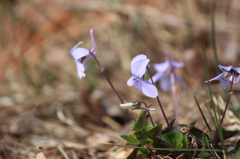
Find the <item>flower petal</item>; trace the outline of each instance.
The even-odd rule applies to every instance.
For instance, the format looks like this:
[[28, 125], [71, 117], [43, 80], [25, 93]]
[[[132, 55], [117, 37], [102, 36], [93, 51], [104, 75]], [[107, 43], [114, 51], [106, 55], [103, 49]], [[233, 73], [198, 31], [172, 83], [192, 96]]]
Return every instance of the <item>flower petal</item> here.
[[77, 61], [74, 63], [76, 63], [77, 71], [77, 75], [80, 79], [81, 78], [86, 76], [84, 72], [85, 70], [85, 65], [84, 64]]
[[131, 67], [131, 71], [133, 76], [140, 78], [142, 78], [142, 76], [146, 73], [146, 69], [148, 68], [146, 68], [150, 60], [148, 59], [143, 59], [138, 61], [137, 61], [132, 64]]
[[[229, 80], [234, 82], [232, 83], [239, 83], [240, 81], [240, 76], [238, 75], [233, 76], [233, 75], [229, 77]], [[233, 77], [234, 77], [234, 78], [233, 79]]]
[[240, 68], [238, 67], [233, 67], [232, 69], [238, 73], [240, 74]]
[[135, 78], [137, 77], [132, 76], [127, 82], [127, 85], [130, 86], [134, 86], [139, 90], [143, 92], [143, 94], [149, 97], [155, 98], [156, 96], [157, 98], [158, 93], [157, 89], [153, 84], [146, 80]]
[[180, 83], [181, 83], [182, 87], [182, 88], [186, 88], [186, 84], [185, 83], [180, 77], [175, 74], [174, 73], [175, 80]]
[[135, 82], [135, 77], [133, 76], [127, 81], [127, 85], [130, 86], [134, 86]]
[[156, 71], [160, 72], [164, 72], [168, 70], [169, 67], [170, 69], [168, 61], [164, 61], [166, 62], [154, 64], [153, 67], [154, 67]]
[[171, 61], [171, 65], [172, 64], [174, 68], [179, 68], [184, 67], [184, 63], [181, 62]]
[[92, 52], [93, 54], [97, 54], [96, 53], [98, 49], [98, 47], [95, 40], [94, 35], [94, 30], [92, 29], [90, 30], [90, 34], [92, 45], [91, 53]]
[[[159, 82], [162, 77], [164, 73], [162, 72], [157, 72], [156, 74], [152, 76], [152, 79], [154, 83], [158, 81], [159, 79]], [[151, 79], [147, 80], [150, 82], [151, 82]]]
[[136, 56], [132, 59], [131, 64], [131, 68], [133, 64], [137, 61], [144, 60], [142, 59], [147, 59], [146, 55], [142, 54]]
[[228, 86], [230, 81], [228, 79], [225, 79], [221, 80], [221, 85], [223, 89], [226, 89]]
[[89, 55], [87, 55], [85, 61], [86, 61], [92, 58], [94, 56], [91, 54], [92, 53], [95, 55], [97, 53], [98, 47], [95, 40], [94, 36], [94, 32], [92, 28], [90, 31], [90, 34], [92, 45], [91, 53], [89, 53]]
[[86, 56], [89, 55], [89, 50], [82, 48], [77, 48], [73, 50], [72, 49], [70, 53], [71, 55], [75, 60], [75, 61], [80, 60], [82, 62], [81, 58]]
[[133, 76], [127, 81], [127, 85], [130, 86], [135, 86], [138, 90], [142, 91], [142, 81], [141, 83], [142, 79], [139, 79]]
[[141, 80], [143, 79], [137, 79], [136, 77], [132, 76], [128, 81], [128, 83], [127, 81], [128, 86], [135, 86], [138, 90], [142, 91], [142, 85]]
[[215, 80], [223, 80], [225, 75], [225, 73], [222, 73], [217, 76], [213, 78], [208, 81], [204, 81], [206, 82], [209, 82]]
[[81, 44], [84, 42], [82, 41], [80, 42], [73, 47], [70, 51], [70, 54]]
[[161, 89], [166, 92], [167, 91], [170, 89], [171, 83], [170, 76], [165, 76], [167, 77], [162, 78], [160, 84]]
[[142, 85], [141, 80], [136, 80], [134, 84], [135, 88], [136, 88], [141, 91], [142, 91]]
[[228, 66], [226, 66], [218, 65], [219, 69], [224, 72], [227, 72], [229, 71], [234, 67], [230, 65]]
[[142, 90], [143, 94], [149, 97], [154, 98], [158, 96], [158, 90], [157, 89], [153, 84], [146, 80], [141, 80], [140, 83], [141, 81]]

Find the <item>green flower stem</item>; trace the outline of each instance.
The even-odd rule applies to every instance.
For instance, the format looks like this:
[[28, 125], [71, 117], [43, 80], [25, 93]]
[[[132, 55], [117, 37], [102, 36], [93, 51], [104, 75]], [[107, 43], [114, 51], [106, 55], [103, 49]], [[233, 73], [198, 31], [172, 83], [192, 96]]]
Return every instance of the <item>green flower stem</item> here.
[[194, 94], [194, 98], [197, 105], [202, 116], [207, 127], [209, 131], [212, 131], [206, 119], [206, 117], [205, 117], [203, 112], [197, 100], [195, 95]]
[[[167, 151], [191, 151], [206, 152], [222, 152], [222, 150], [216, 149], [192, 149], [178, 148], [180, 149], [174, 148], [148, 148], [152, 150]], [[125, 145], [120, 145], [109, 143], [103, 143], [105, 144], [115, 146], [123, 147], [127, 148], [142, 149], [149, 149], [145, 147], [127, 146]]]

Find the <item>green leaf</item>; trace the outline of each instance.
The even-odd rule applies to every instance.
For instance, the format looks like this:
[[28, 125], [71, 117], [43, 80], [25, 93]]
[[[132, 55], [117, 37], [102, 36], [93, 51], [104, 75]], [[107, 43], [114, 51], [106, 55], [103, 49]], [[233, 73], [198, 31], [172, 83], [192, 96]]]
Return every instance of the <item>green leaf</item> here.
[[162, 124], [158, 125], [157, 125], [150, 130], [149, 131], [145, 131], [144, 134], [151, 139], [154, 140], [156, 139], [156, 136], [160, 136], [162, 131]]
[[213, 158], [210, 153], [204, 152], [202, 152], [198, 154], [198, 158], [205, 159], [213, 159]]
[[150, 158], [150, 156], [147, 149], [139, 149], [141, 150], [137, 149], [134, 149], [131, 154], [126, 158], [129, 159], [143, 159]]
[[197, 121], [195, 121], [189, 125], [189, 127], [190, 129], [194, 127]]
[[235, 155], [229, 157], [239, 159], [240, 157], [240, 149], [235, 153]]
[[[230, 138], [239, 132], [240, 131], [232, 131], [224, 130], [222, 129], [223, 140], [229, 139]], [[216, 140], [214, 142], [215, 145], [219, 143], [221, 141], [219, 136], [218, 132], [214, 132], [217, 133], [216, 136]]]
[[170, 123], [170, 124], [172, 128], [174, 124], [176, 119], [174, 118]]
[[188, 148], [188, 137], [185, 135], [184, 134], [182, 141], [182, 145], [183, 143], [182, 148]]
[[206, 148], [210, 148], [210, 144], [209, 146], [210, 141], [209, 137], [205, 134], [203, 132], [202, 137], [202, 143], [205, 149]]
[[157, 125], [150, 130], [146, 132], [143, 132], [146, 136], [154, 141], [153, 146], [156, 147], [163, 147], [161, 144], [161, 140], [156, 136], [160, 136], [162, 132], [162, 124], [158, 125]]
[[136, 139], [135, 135], [121, 135], [121, 137], [129, 143], [136, 146], [140, 144], [140, 142]]
[[140, 114], [140, 116], [138, 120], [134, 123], [133, 124], [131, 127], [131, 130], [134, 131], [141, 131], [144, 127], [148, 125], [147, 116], [146, 118], [147, 112], [146, 110], [142, 110]]
[[153, 129], [153, 126], [149, 125], [145, 126], [142, 130], [144, 132], [151, 131], [149, 130]]
[[177, 148], [181, 148], [183, 146], [182, 142], [183, 138], [183, 135], [179, 132], [169, 132], [171, 133], [164, 134], [161, 136], [161, 140], [162, 139], [167, 142], [171, 144], [175, 147]]
[[[227, 153], [229, 157], [230, 155], [232, 158], [240, 158], [240, 140], [238, 140], [238, 142], [236, 144], [235, 148]], [[236, 155], [238, 157], [235, 157]], [[234, 157], [233, 157], [233, 156], [234, 156]]]
[[[170, 130], [167, 126], [164, 130], [163, 128], [162, 134], [165, 134], [170, 132]], [[176, 119], [174, 119], [168, 124], [170, 124], [170, 128], [173, 129], [174, 125], [174, 123]]]
[[150, 156], [147, 149], [140, 149], [137, 154], [137, 155], [136, 159], [145, 159], [150, 158]]
[[196, 136], [197, 142], [202, 142], [202, 134], [205, 133], [201, 130], [194, 127], [190, 129], [192, 130], [189, 131], [189, 133], [191, 133], [195, 138]]
[[149, 145], [153, 143], [153, 140], [149, 138], [144, 134], [142, 134], [144, 133], [140, 131], [135, 134], [140, 143], [145, 145], [145, 144]]

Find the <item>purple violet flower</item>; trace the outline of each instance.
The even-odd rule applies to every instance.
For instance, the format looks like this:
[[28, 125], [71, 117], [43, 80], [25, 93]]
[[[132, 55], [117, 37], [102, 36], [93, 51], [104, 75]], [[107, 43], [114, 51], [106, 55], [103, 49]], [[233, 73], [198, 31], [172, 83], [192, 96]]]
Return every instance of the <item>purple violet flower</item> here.
[[184, 63], [173, 61], [171, 60], [168, 52], [165, 52], [166, 59], [165, 62], [161, 63], [154, 64], [153, 66], [157, 72], [152, 78], [154, 83], [158, 81], [162, 90], [164, 91], [168, 91], [170, 89], [171, 85], [171, 74], [173, 73], [175, 80], [176, 81], [181, 83], [183, 88], [184, 86], [185, 88], [185, 84], [184, 82], [181, 78], [177, 76], [174, 70], [176, 68], [180, 68], [184, 66]]
[[230, 82], [230, 81], [234, 83], [239, 83], [240, 81], [240, 75], [239, 77], [240, 72], [240, 68], [234, 67], [230, 65], [228, 66], [224, 66], [218, 65], [219, 69], [224, 73], [222, 73], [206, 82], [209, 82], [215, 80], [220, 80], [222, 88], [225, 89], [227, 88]]
[[130, 86], [134, 86], [139, 90], [143, 92], [143, 94], [149, 97], [154, 98], [158, 96], [158, 92], [156, 87], [150, 82], [146, 80], [142, 79], [143, 76], [146, 72], [147, 66], [150, 60], [148, 59], [147, 59], [146, 55], [141, 54], [133, 58], [131, 62], [131, 67], [132, 77], [127, 81], [127, 85]]
[[94, 33], [93, 29], [90, 30], [90, 34], [92, 45], [92, 49], [90, 50], [83, 48], [77, 47], [84, 42], [80, 42], [71, 49], [70, 52], [71, 55], [75, 60], [76, 65], [77, 69], [77, 75], [80, 79], [81, 78], [86, 76], [84, 72], [87, 68], [87, 66], [86, 61], [92, 58], [93, 57], [92, 54], [96, 54], [98, 48], [94, 37]]

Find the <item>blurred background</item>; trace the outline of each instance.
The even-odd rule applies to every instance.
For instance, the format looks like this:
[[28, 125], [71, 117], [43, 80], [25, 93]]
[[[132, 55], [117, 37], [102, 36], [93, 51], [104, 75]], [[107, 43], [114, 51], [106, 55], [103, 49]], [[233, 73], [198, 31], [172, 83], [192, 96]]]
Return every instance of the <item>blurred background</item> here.
[[[184, 0], [180, 1], [168, 0], [125, 0], [121, 1], [113, 0], [22, 0], [0, 0], [0, 105], [1, 109], [0, 118], [1, 147], [0, 156], [16, 158], [35, 158], [36, 153], [43, 152], [47, 158], [125, 158], [132, 150], [101, 144], [105, 142], [112, 142], [118, 144], [126, 144], [120, 139], [119, 134], [127, 134], [131, 121], [125, 111], [118, 107], [120, 103], [97, 66], [93, 59], [89, 60], [85, 78], [81, 79], [76, 77], [76, 67], [74, 61], [69, 53], [70, 49], [80, 41], [84, 41], [81, 47], [91, 49], [91, 42], [89, 31], [92, 27], [95, 32], [95, 37], [99, 48], [96, 55], [125, 102], [129, 102], [137, 100], [141, 100], [158, 109], [153, 114], [155, 122], [165, 124], [161, 113], [158, 108], [156, 100], [147, 98], [143, 94], [133, 87], [128, 87], [125, 82], [131, 77], [130, 62], [133, 57], [139, 54], [146, 54], [151, 64], [165, 61], [164, 51], [169, 51], [172, 60], [185, 63], [185, 67], [177, 70], [177, 74], [185, 81], [187, 88], [183, 90], [178, 84], [177, 86], [180, 109], [180, 123], [188, 124], [197, 120], [196, 126], [204, 130], [206, 127], [203, 122], [193, 97], [194, 94], [205, 111], [211, 124], [212, 120], [208, 109], [209, 103], [204, 65], [203, 46], [205, 47], [210, 78], [214, 77], [220, 72], [216, 64], [240, 66], [240, 2], [236, 0], [225, 1], [221, 0]], [[162, 92], [159, 88], [159, 95], [170, 121], [174, 118], [173, 102], [171, 92]], [[231, 109], [236, 113], [230, 119], [239, 117], [239, 109], [238, 95], [240, 87], [237, 83], [234, 87], [235, 93]], [[225, 97], [220, 85], [217, 80], [211, 86], [216, 97], [220, 95], [218, 103], [224, 104]], [[235, 119], [227, 125], [239, 124], [239, 120]], [[137, 117], [140, 111], [132, 111], [133, 115]]]

